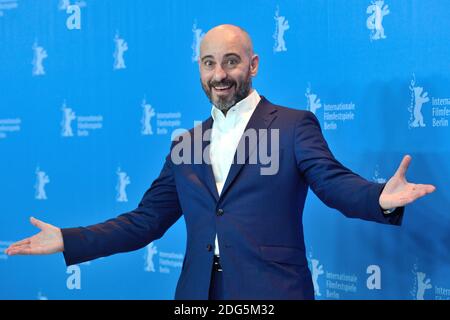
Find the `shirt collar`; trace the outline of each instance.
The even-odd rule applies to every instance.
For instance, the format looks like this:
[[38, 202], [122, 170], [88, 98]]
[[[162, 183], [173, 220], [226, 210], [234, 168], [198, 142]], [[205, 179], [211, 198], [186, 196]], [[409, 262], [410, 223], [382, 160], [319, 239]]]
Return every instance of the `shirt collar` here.
[[[261, 98], [257, 91], [253, 90], [247, 97], [240, 101], [228, 110], [227, 115], [228, 116], [235, 113], [238, 118], [249, 111], [251, 115], [260, 101]], [[225, 119], [223, 112], [213, 105], [211, 111], [211, 115], [214, 121], [221, 120]]]

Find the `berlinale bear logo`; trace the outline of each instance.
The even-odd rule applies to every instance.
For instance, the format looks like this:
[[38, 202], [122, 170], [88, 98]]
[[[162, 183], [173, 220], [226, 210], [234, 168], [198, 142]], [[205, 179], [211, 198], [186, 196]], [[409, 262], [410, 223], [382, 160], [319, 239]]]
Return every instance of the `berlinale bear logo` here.
[[384, 28], [382, 24], [384, 16], [388, 15], [390, 12], [387, 5], [384, 4], [384, 0], [376, 0], [371, 2], [373, 3], [367, 7], [367, 14], [371, 14], [367, 20], [366, 24], [368, 29], [371, 30], [370, 40], [376, 40], [385, 39], [386, 37], [384, 32]]
[[122, 171], [120, 167], [119, 166], [116, 173], [118, 177], [117, 184], [116, 188], [117, 194], [116, 198], [117, 202], [128, 202], [127, 194], [126, 192], [126, 188], [131, 182], [130, 178], [127, 174], [126, 172]]
[[285, 32], [290, 28], [289, 24], [285, 17], [279, 15], [279, 8], [277, 8], [274, 19], [275, 19], [276, 23], [276, 29], [273, 38], [275, 39], [274, 52], [280, 52], [287, 51], [286, 45], [284, 37]]
[[411, 103], [408, 109], [410, 113], [410, 117], [409, 126], [414, 128], [419, 127], [425, 127], [424, 118], [422, 112], [422, 106], [426, 103], [430, 101], [428, 96], [428, 92], [424, 92], [423, 87], [417, 86], [415, 76], [414, 74], [409, 87], [411, 94]]
[[157, 248], [152, 241], [146, 248], [145, 262], [145, 266], [144, 270], [148, 272], [156, 272], [153, 260], [154, 255], [157, 253], [158, 253]]
[[313, 113], [316, 114], [316, 111], [323, 106], [322, 105], [320, 102], [320, 100], [317, 95], [311, 92], [311, 87], [309, 86], [306, 90], [305, 97], [306, 95], [307, 101], [307, 109]]
[[47, 185], [50, 181], [49, 176], [43, 171], [42, 171], [38, 166], [36, 170], [36, 174], [35, 195], [35, 199], [40, 200], [47, 200], [47, 195], [45, 189], [46, 183]]
[[63, 118], [61, 122], [61, 135], [64, 137], [71, 137], [75, 134], [73, 134], [72, 125], [72, 121], [76, 119], [76, 115], [74, 111], [70, 108], [68, 108], [65, 101], [64, 102], [62, 108]]
[[142, 106], [143, 110], [141, 122], [142, 126], [141, 133], [143, 135], [152, 135], [153, 133], [152, 127], [151, 124], [151, 119], [156, 115], [155, 110], [151, 105], [146, 102], [145, 98], [142, 103]]
[[192, 30], [193, 34], [193, 42], [192, 47], [191, 47], [193, 52], [192, 57], [192, 62], [194, 62], [198, 61], [200, 54], [200, 45], [203, 38], [205, 34], [206, 33], [202, 32], [202, 29], [197, 28], [197, 24], [198, 23], [194, 22]]
[[45, 70], [43, 64], [44, 58], [45, 60], [48, 56], [46, 50], [35, 41], [32, 47], [34, 54], [32, 62], [33, 67], [32, 71], [32, 75], [35, 76], [40, 76], [45, 75]]
[[125, 43], [125, 40], [121, 38], [120, 37], [118, 33], [117, 32], [114, 39], [115, 47], [115, 51], [113, 55], [114, 59], [113, 69], [116, 70], [125, 69], [126, 67], [124, 58], [124, 54], [128, 49], [128, 45], [126, 41]]

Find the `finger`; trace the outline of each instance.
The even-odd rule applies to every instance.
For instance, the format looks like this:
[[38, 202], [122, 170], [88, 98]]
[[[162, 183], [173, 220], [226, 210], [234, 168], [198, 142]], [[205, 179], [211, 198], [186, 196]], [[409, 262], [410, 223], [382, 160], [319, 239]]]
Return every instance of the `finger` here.
[[415, 186], [415, 190], [421, 192], [425, 192], [423, 193], [428, 194], [434, 192], [436, 188], [435, 186], [427, 184], [418, 184], [416, 185]]
[[412, 202], [422, 197], [435, 191], [435, 187], [432, 185], [431, 185], [418, 184], [413, 186], [411, 193], [408, 198], [409, 198], [408, 203]]
[[410, 155], [406, 155], [402, 160], [395, 174], [397, 176], [401, 177], [405, 177], [406, 172], [410, 164], [411, 160], [412, 159]]
[[44, 223], [44, 222], [37, 219], [33, 217], [30, 217], [30, 220], [31, 224], [32, 224], [38, 228], [42, 230], [45, 227], [46, 223]]
[[22, 245], [17, 246], [15, 247], [9, 248], [5, 251], [9, 254], [12, 252], [17, 252], [22, 250], [26, 248], [30, 248], [32, 247], [28, 244], [24, 244]]
[[12, 256], [17, 255], [32, 255], [37, 253], [29, 246], [24, 246], [22, 247], [16, 248], [8, 251], [8, 255]]
[[24, 239], [20, 241], [14, 243], [10, 245], [8, 249], [11, 248], [25, 244], [30, 244], [31, 240], [30, 242], [30, 238], [25, 238], [27, 239]]
[[434, 192], [436, 188], [435, 187], [435, 186], [427, 184], [415, 184], [412, 188], [413, 191], [420, 193], [428, 194]]
[[7, 254], [10, 255], [39, 255], [44, 253], [43, 249], [41, 246], [31, 245], [24, 245], [16, 247], [7, 250]]

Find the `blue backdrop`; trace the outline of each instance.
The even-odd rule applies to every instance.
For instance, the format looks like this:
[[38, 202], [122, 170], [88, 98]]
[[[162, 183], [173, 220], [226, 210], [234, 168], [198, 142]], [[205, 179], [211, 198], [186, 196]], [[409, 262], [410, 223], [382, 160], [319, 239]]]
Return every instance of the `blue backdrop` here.
[[0, 299], [172, 299], [184, 256], [185, 228], [182, 218], [159, 240], [144, 249], [66, 268], [61, 254], [36, 257], [8, 257], [2, 253], [8, 245], [38, 231], [27, 222], [30, 215], [60, 227], [90, 225], [133, 209], [160, 170], [174, 129], [192, 127], [195, 121], [209, 117], [210, 105], [201, 88], [196, 60], [199, 40], [208, 29], [222, 23], [238, 24], [249, 31], [261, 60], [259, 74], [254, 82], [255, 89], [274, 103], [315, 112], [335, 157], [367, 179], [382, 182], [394, 173], [403, 155], [409, 152], [414, 158], [408, 174], [409, 180], [436, 184], [437, 192], [407, 207], [403, 226], [399, 228], [349, 219], [322, 204], [313, 194], [309, 194], [304, 217], [306, 245], [317, 299], [450, 299], [449, 147], [450, 93], [450, 3], [446, 0], [339, 0], [251, 1], [169, 0], [165, 1], [73, 0], [0, 0]]

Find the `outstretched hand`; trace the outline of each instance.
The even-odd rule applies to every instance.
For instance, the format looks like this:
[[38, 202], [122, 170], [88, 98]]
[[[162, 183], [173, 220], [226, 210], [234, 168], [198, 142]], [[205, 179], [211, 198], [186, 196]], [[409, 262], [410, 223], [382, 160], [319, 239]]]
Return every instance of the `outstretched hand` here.
[[425, 184], [419, 184], [409, 183], [406, 179], [405, 175], [411, 161], [411, 156], [406, 155], [401, 162], [399, 167], [393, 177], [390, 178], [380, 196], [379, 201], [380, 206], [385, 210], [404, 206], [426, 195], [435, 191], [435, 187], [433, 185]]
[[22, 240], [17, 242], [13, 244], [5, 250], [5, 253], [10, 256], [15, 255], [40, 255], [51, 254], [64, 251], [62, 234], [60, 228], [54, 226], [43, 222], [32, 217], [30, 219], [31, 224], [32, 224], [41, 230], [40, 232], [33, 236]]

